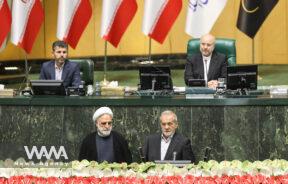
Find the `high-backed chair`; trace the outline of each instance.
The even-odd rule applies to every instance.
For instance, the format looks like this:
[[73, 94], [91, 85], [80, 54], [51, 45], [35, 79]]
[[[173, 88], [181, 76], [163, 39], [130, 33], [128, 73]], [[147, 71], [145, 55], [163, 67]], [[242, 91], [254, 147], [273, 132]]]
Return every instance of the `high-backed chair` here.
[[[215, 51], [222, 53], [226, 55], [228, 59], [228, 65], [231, 66], [236, 65], [236, 52], [235, 41], [234, 39], [220, 38], [216, 38], [215, 47]], [[188, 41], [187, 50], [187, 57], [189, 57], [193, 54], [199, 52], [200, 46], [200, 39], [192, 39]]]
[[94, 62], [90, 59], [68, 59], [72, 62], [74, 62], [79, 63], [81, 79], [81, 81], [84, 81], [86, 86], [89, 85], [93, 85], [94, 81]]

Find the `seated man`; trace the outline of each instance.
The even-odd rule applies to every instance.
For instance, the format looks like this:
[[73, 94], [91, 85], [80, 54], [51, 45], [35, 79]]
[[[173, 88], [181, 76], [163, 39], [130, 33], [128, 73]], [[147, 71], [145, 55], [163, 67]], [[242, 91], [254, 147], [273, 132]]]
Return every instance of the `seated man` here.
[[179, 160], [191, 160], [191, 162], [195, 162], [194, 154], [193, 153], [190, 140], [182, 135], [176, 132], [178, 125], [177, 117], [175, 113], [169, 110], [168, 110], [161, 113], [160, 120], [160, 125], [163, 133], [158, 133], [147, 137], [143, 148], [144, 156], [146, 161], [165, 160]]
[[78, 87], [81, 83], [80, 71], [79, 66], [77, 63], [70, 62], [67, 58], [68, 54], [68, 45], [63, 41], [55, 41], [52, 46], [52, 54], [54, 58], [54, 60], [43, 63], [40, 74], [40, 79], [47, 80], [63, 80], [63, 84], [65, 88], [73, 86], [74, 87]]
[[112, 130], [112, 125], [113, 113], [109, 107], [101, 107], [95, 111], [93, 117], [93, 121], [97, 127], [97, 131], [90, 134], [83, 140], [80, 151], [79, 156], [79, 160], [87, 159], [89, 161], [93, 160], [99, 162], [107, 161], [107, 162], [111, 163], [115, 162], [120, 163], [124, 162], [131, 163], [132, 159], [131, 153], [128, 147], [128, 143], [122, 135], [117, 132]]
[[216, 88], [218, 84], [218, 78], [226, 78], [227, 70], [227, 57], [223, 54], [214, 51], [215, 43], [215, 38], [214, 36], [210, 34], [205, 34], [207, 35], [202, 36], [200, 40], [200, 52], [191, 56], [192, 57], [188, 58], [185, 66], [185, 72], [184, 77], [186, 85], [188, 85], [189, 78], [190, 79], [205, 79], [206, 83], [206, 86], [210, 88]]

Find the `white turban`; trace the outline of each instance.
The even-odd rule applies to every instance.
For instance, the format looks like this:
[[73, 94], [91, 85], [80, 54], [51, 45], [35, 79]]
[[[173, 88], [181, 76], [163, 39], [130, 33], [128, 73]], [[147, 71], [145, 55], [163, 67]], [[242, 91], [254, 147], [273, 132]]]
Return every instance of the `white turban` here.
[[97, 119], [104, 114], [108, 114], [109, 115], [113, 118], [113, 114], [112, 110], [108, 107], [100, 107], [100, 108], [96, 110], [93, 116], [93, 122], [96, 122]]

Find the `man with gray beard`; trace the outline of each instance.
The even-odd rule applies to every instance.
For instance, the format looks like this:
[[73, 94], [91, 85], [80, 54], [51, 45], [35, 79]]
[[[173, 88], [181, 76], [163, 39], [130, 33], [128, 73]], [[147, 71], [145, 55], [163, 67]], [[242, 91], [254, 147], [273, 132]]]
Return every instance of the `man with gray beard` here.
[[97, 131], [90, 134], [84, 139], [81, 146], [78, 160], [83, 160], [85, 159], [89, 161], [96, 161], [100, 163], [104, 161], [111, 163], [115, 162], [120, 163], [124, 162], [131, 163], [132, 159], [131, 153], [129, 149], [128, 144], [124, 137], [118, 132], [112, 130], [112, 124], [113, 114], [112, 110], [108, 107], [101, 107], [95, 111], [93, 117], [93, 121], [96, 125]]

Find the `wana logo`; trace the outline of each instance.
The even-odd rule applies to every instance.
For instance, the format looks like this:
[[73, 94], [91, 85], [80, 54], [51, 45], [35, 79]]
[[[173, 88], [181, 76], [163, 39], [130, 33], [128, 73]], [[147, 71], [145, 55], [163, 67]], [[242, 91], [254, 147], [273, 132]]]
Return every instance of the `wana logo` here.
[[51, 146], [49, 152], [47, 151], [46, 146], [41, 146], [40, 152], [36, 146], [33, 146], [31, 150], [29, 150], [28, 146], [24, 146], [25, 151], [28, 158], [31, 160], [33, 158], [34, 154], [38, 160], [42, 159], [42, 157], [46, 157], [46, 159], [51, 159], [51, 158], [53, 155], [56, 160], [60, 159], [60, 157], [64, 157], [64, 159], [68, 160], [67, 154], [65, 150], [64, 146], [60, 146], [60, 147], [57, 153], [55, 146]]

